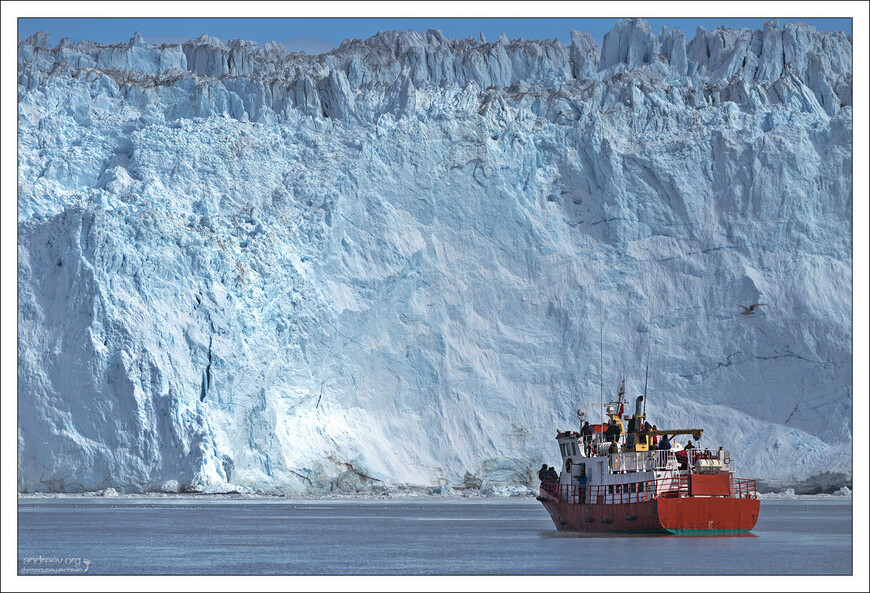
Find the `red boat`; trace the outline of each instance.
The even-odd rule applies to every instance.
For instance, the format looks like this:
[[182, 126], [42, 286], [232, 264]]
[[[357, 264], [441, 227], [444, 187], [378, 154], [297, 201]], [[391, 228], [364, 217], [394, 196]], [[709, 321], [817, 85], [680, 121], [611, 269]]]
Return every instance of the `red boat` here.
[[[760, 506], [755, 480], [734, 478], [730, 453], [722, 448], [704, 449], [677, 442], [677, 436], [690, 435], [699, 441], [703, 429], [651, 430], [642, 411], [643, 396], [636, 398], [636, 414], [622, 418], [624, 381], [617, 402], [611, 402], [607, 408], [608, 424], [590, 425], [592, 433], [583, 435], [575, 431], [558, 432], [557, 437], [562, 455], [563, 468], [558, 481], [543, 480], [538, 498], [547, 510], [559, 531], [597, 533], [667, 533], [683, 535], [735, 534], [749, 531], [756, 525]], [[656, 448], [659, 438], [669, 443], [670, 449]], [[627, 431], [622, 419], [630, 420]], [[585, 410], [577, 414], [585, 421]]]

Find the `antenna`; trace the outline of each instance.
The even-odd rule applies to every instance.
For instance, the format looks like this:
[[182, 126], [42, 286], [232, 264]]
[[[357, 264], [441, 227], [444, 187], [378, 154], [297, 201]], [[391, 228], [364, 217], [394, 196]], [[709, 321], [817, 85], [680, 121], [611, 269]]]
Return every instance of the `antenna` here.
[[601, 420], [601, 424], [604, 425], [604, 417], [603, 394], [603, 309], [600, 308], [600, 380], [600, 386], [601, 390], [600, 394]]
[[648, 330], [648, 346], [646, 366], [645, 387], [644, 385], [643, 414], [644, 418], [646, 417], [645, 410], [647, 399], [648, 372], [649, 370], [650, 349], [652, 328], [651, 321], [651, 310], [649, 315]]

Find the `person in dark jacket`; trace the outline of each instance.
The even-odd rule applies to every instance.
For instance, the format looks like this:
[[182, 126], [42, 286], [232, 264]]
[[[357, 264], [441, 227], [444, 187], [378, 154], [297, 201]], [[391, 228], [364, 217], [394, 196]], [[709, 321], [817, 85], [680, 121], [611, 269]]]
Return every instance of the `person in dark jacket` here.
[[668, 439], [667, 435], [663, 435], [658, 445], [658, 449], [661, 450], [669, 450], [671, 449], [671, 445]]
[[554, 482], [558, 482], [559, 480], [559, 476], [554, 467], [550, 466], [547, 471], [547, 477]]
[[590, 457], [591, 451], [591, 447], [593, 432], [591, 427], [588, 421], [586, 421], [580, 432], [584, 446], [586, 455]]
[[542, 466], [539, 470], [538, 475], [540, 481], [543, 482], [547, 480], [547, 464], [542, 464]]
[[685, 447], [686, 450], [693, 449], [695, 449], [695, 447], [693, 444], [692, 440], [689, 440], [686, 446]]
[[620, 430], [615, 420], [611, 420], [605, 433], [607, 440], [611, 442], [615, 442], [618, 438], [620, 434]]
[[653, 429], [649, 422], [645, 421], [640, 429], [643, 437], [639, 437], [639, 441], [649, 445], [651, 444], [651, 440], [649, 432]]

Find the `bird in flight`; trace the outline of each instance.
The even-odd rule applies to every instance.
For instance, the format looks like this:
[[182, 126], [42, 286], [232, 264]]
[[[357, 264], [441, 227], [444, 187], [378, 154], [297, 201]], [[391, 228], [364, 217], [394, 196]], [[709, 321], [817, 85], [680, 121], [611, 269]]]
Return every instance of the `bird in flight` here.
[[741, 314], [744, 315], [751, 315], [755, 313], [756, 307], [765, 306], [767, 305], [763, 303], [757, 303], [751, 305], [747, 308], [746, 306], [740, 305], [743, 310]]

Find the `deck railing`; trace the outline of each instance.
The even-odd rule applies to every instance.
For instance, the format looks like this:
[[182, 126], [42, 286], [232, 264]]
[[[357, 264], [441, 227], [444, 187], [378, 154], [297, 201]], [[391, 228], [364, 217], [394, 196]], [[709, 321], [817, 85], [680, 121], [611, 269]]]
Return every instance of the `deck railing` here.
[[701, 460], [714, 460], [718, 461], [723, 469], [733, 471], [733, 467], [731, 461], [729, 452], [718, 449], [702, 449], [697, 448], [685, 450], [688, 467], [692, 468], [696, 466], [697, 462]]
[[654, 451], [619, 453], [609, 454], [608, 459], [609, 468], [614, 472], [633, 472], [648, 471], [670, 469], [675, 469], [677, 465], [676, 461], [671, 451], [665, 450], [652, 450]]
[[[689, 496], [689, 476], [684, 475], [667, 478], [621, 484], [595, 485], [565, 485], [552, 482], [541, 483], [541, 488], [560, 501], [578, 504], [611, 504], [644, 502], [660, 498], [683, 497]], [[757, 498], [756, 480], [730, 477], [730, 496], [734, 498]]]
[[756, 480], [750, 479], [732, 478], [731, 483], [731, 495], [736, 498], [757, 498]]
[[655, 450], [640, 452], [631, 452], [608, 454], [608, 466], [612, 473], [625, 473], [672, 469], [681, 469], [694, 468], [699, 460], [718, 460], [722, 469], [733, 470], [730, 460], [721, 450], [699, 449], [691, 449], [683, 451], [663, 450]]

